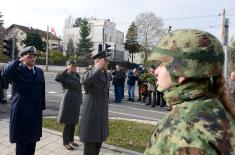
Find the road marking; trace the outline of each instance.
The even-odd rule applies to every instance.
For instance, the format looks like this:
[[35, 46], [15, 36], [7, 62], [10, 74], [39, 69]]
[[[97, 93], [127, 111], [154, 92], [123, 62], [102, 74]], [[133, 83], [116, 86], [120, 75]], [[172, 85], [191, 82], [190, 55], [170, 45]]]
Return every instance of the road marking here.
[[[147, 110], [136, 108], [131, 107], [127, 106], [129, 107], [117, 105], [111, 104], [110, 105], [123, 108], [137, 110], [149, 112], [153, 112], [162, 114], [166, 114], [169, 112], [162, 112], [150, 110]], [[124, 102], [124, 104], [125, 104], [125, 103]], [[139, 105], [140, 105], [140, 104], [139, 103]]]
[[138, 118], [146, 119], [149, 120], [150, 119], [151, 120], [160, 121], [160, 119], [158, 119], [147, 117], [140, 116], [129, 114], [117, 112], [111, 111], [108, 112], [112, 113], [122, 115], [130, 116]]
[[51, 100], [47, 99], [46, 101], [55, 102], [60, 102], [62, 100]]
[[[162, 114], [166, 114], [169, 112], [162, 112], [150, 110], [147, 110], [136, 108], [131, 107], [127, 106], [129, 107], [123, 106], [112, 104], [108, 104], [111, 106], [119, 107], [127, 109], [137, 110], [141, 111], [150, 112]], [[60, 102], [60, 100], [53, 100], [47, 99], [47, 101], [54, 102]]]
[[47, 94], [56, 94], [60, 92], [51, 91], [48, 91]]

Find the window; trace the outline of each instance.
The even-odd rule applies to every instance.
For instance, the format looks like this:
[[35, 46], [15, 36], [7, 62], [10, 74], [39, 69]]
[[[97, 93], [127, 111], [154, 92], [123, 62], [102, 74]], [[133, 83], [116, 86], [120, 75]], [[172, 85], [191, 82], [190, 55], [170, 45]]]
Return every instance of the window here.
[[141, 58], [144, 58], [144, 54], [141, 54]]

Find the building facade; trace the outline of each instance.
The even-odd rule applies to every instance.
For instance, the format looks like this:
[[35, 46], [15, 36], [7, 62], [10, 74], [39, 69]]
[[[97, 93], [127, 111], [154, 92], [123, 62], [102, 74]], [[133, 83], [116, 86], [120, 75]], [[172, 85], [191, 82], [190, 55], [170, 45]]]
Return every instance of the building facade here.
[[[138, 53], [133, 53], [133, 63], [139, 64], [144, 64], [145, 54], [144, 52], [140, 52]], [[132, 53], [129, 53], [129, 62], [131, 62], [132, 64]]]
[[[125, 50], [124, 41], [124, 33], [116, 29], [116, 24], [107, 19], [106, 19], [86, 18], [91, 28], [91, 30], [90, 37], [91, 37], [94, 44], [93, 49], [93, 53], [91, 54], [96, 54], [98, 51], [98, 46], [99, 44], [103, 44], [105, 43], [111, 45], [110, 49], [112, 49], [112, 55], [110, 59], [112, 61], [119, 62], [128, 61], [128, 51]], [[76, 44], [79, 43], [80, 35], [79, 33], [80, 29], [79, 27], [68, 27], [64, 29], [63, 36], [63, 45], [65, 53], [67, 50], [67, 46], [70, 39], [72, 39], [74, 43], [74, 47], [76, 47]]]
[[[7, 28], [6, 33], [6, 39], [13, 38], [14, 35], [16, 39], [16, 45], [19, 51], [21, 51], [24, 47], [25, 49], [25, 43], [24, 45], [23, 40], [25, 40], [27, 36], [27, 33], [33, 33], [37, 31], [38, 34], [42, 37], [42, 41], [46, 42], [47, 38], [47, 32], [42, 30], [31, 28], [33, 27], [27, 27], [19, 25], [14, 24]], [[62, 40], [53, 34], [49, 32], [48, 33], [48, 38], [49, 50], [54, 49], [58, 49], [60, 46], [60, 41]]]

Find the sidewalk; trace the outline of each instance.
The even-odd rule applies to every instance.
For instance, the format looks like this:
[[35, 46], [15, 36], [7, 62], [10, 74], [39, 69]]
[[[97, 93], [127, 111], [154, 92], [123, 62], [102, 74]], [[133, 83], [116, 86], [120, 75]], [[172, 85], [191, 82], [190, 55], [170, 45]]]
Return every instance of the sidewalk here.
[[[71, 151], [64, 149], [63, 145], [62, 144], [62, 133], [56, 131], [43, 128], [43, 135], [40, 141], [37, 143], [35, 155], [82, 155], [83, 153], [83, 144], [79, 142], [79, 148], [78, 146], [75, 150]], [[9, 104], [5, 105], [0, 105], [0, 155], [14, 155], [15, 153], [15, 144], [11, 144], [9, 141], [9, 112], [7, 112], [9, 109]], [[136, 152], [117, 147], [111, 145], [103, 144], [101, 150], [100, 155], [141, 155], [141, 153]], [[77, 136], [75, 136], [75, 140], [79, 140]]]

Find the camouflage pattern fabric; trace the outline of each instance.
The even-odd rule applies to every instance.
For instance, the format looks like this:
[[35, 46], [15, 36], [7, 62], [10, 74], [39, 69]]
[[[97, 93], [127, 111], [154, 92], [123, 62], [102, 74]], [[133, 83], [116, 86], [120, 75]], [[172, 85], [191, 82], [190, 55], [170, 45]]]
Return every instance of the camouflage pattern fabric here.
[[145, 150], [145, 155], [235, 155], [235, 122], [229, 113], [225, 110], [223, 106], [214, 96], [209, 94], [207, 90], [208, 86], [206, 82], [203, 83], [189, 82], [181, 86], [177, 86], [169, 90], [165, 93], [165, 97], [168, 103], [173, 109], [168, 115], [159, 122], [154, 130], [153, 130], [149, 144], [149, 147]]
[[183, 29], [174, 31], [173, 31], [165, 35], [158, 41], [157, 46], [153, 50], [147, 60], [147, 64], [155, 64], [160, 62], [166, 65], [167, 69], [174, 75], [180, 77], [180, 76], [187, 77], [201, 78], [204, 77], [210, 77], [218, 75], [222, 73], [224, 58], [224, 53], [221, 45], [218, 39], [212, 35], [206, 32], [198, 30], [188, 29]]
[[[235, 155], [235, 121], [216, 97], [208, 90], [210, 81], [209, 82], [209, 77], [221, 75], [223, 67], [224, 57], [223, 49], [217, 38], [204, 31], [188, 29], [183, 29], [170, 32], [162, 37], [157, 44], [148, 58], [146, 63], [160, 63], [166, 67], [169, 72], [173, 82], [172, 88], [164, 92], [166, 101], [169, 106], [172, 107], [172, 111], [158, 123], [151, 136], [149, 144], [145, 152], [145, 155]], [[185, 77], [189, 79], [182, 84], [178, 84], [178, 77]]]

